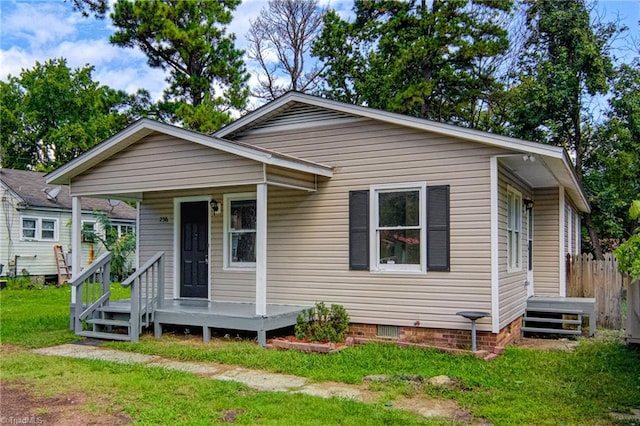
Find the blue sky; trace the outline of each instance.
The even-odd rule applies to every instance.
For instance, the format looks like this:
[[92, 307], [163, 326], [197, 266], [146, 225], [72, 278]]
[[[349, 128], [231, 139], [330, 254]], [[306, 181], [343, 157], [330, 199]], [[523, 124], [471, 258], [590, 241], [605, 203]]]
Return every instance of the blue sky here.
[[[154, 98], [159, 98], [165, 86], [164, 71], [147, 67], [145, 55], [135, 49], [124, 49], [109, 45], [108, 37], [113, 31], [109, 19], [101, 20], [84, 18], [78, 13], [72, 11], [71, 3], [60, 0], [0, 0], [0, 79], [5, 80], [8, 74], [18, 75], [22, 69], [33, 67], [36, 61], [42, 62], [54, 58], [65, 57], [72, 68], [81, 67], [89, 63], [95, 67], [93, 78], [103, 84], [132, 93], [141, 87], [149, 90]], [[640, 44], [640, 32], [638, 24], [640, 20], [640, 0], [628, 0], [624, 1], [600, 0], [598, 10], [607, 21], [618, 18], [631, 29], [629, 36], [634, 37]], [[250, 0], [242, 3], [234, 13], [234, 19], [228, 30], [236, 34], [238, 47], [246, 48], [245, 36], [251, 21], [256, 18], [261, 8], [267, 5], [265, 0]], [[322, 4], [336, 9], [344, 16], [348, 16], [353, 1], [335, 0], [323, 0]], [[629, 50], [617, 50], [616, 55], [631, 55]], [[627, 45], [626, 40], [618, 40], [618, 46]]]

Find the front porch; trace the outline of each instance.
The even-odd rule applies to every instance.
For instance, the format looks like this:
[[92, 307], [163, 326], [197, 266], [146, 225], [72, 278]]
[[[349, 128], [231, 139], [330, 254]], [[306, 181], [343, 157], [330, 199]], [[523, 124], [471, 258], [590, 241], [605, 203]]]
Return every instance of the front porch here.
[[203, 340], [206, 344], [210, 340], [211, 328], [230, 329], [257, 332], [258, 342], [263, 347], [266, 343], [266, 332], [295, 325], [298, 315], [308, 307], [288, 305], [267, 304], [266, 315], [256, 315], [256, 308], [255, 303], [227, 302], [213, 301], [215, 302], [188, 300], [165, 300], [162, 308], [155, 311], [154, 332], [156, 339], [161, 337], [163, 324], [194, 326], [203, 327]]
[[[259, 307], [254, 302], [233, 302], [187, 299], [164, 299], [164, 254], [159, 252], [134, 274], [121, 284], [125, 287], [131, 287], [131, 299], [110, 300], [110, 268], [111, 254], [106, 252], [70, 282], [73, 290], [74, 300], [71, 305], [71, 326], [77, 335], [88, 337], [137, 342], [144, 328], [153, 326], [155, 338], [161, 338], [164, 325], [176, 325], [202, 327], [204, 343], [210, 340], [212, 328], [252, 331], [257, 333], [258, 343], [262, 346], [266, 345], [266, 332], [295, 325], [298, 316], [307, 306], [264, 303], [264, 312], [258, 312]], [[117, 331], [126, 329], [126, 334]]]

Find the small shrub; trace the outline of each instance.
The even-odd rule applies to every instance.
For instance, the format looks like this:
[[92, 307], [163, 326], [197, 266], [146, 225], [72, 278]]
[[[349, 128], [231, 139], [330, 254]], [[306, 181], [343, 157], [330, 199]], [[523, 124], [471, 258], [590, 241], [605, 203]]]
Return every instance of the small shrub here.
[[295, 336], [299, 339], [303, 340], [307, 339], [312, 341], [327, 342], [340, 342], [345, 340], [349, 322], [349, 317], [345, 309], [342, 305], [332, 304], [328, 309], [323, 302], [318, 302], [315, 306], [304, 310], [297, 318], [297, 322], [295, 326]]
[[14, 277], [7, 277], [7, 288], [11, 290], [39, 289], [45, 288], [43, 284], [32, 280], [29, 275], [21, 275]]

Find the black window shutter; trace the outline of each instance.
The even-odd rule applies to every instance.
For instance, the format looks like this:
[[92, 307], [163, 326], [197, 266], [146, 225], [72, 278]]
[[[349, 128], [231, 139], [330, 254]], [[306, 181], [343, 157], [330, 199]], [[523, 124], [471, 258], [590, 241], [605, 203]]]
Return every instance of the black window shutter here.
[[433, 186], [427, 187], [426, 207], [427, 215], [427, 270], [436, 271], [450, 271], [450, 209], [449, 200], [450, 189], [449, 185], [444, 185], [440, 186]]
[[349, 268], [352, 270], [369, 270], [369, 191], [365, 190], [359, 191], [349, 191]]

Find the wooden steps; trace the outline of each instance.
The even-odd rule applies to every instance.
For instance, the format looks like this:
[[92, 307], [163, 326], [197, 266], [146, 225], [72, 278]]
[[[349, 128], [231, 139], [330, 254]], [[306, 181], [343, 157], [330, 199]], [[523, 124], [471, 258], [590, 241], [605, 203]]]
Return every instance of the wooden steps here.
[[105, 319], [98, 318], [94, 319], [90, 319], [86, 320], [87, 323], [95, 325], [107, 326], [116, 327], [130, 327], [130, 322], [129, 320], [125, 320]]
[[132, 340], [128, 334], [123, 334], [103, 332], [91, 331], [84, 331], [76, 332], [76, 335], [85, 337], [101, 339], [109, 340], [130, 341]]
[[[528, 332], [553, 335], [582, 335], [582, 323], [583, 311], [578, 309], [574, 309], [558, 307], [535, 307], [527, 306], [525, 315], [523, 319], [522, 333]], [[573, 318], [567, 318], [569, 316]]]
[[[126, 300], [122, 301], [110, 301], [109, 305], [102, 306], [95, 311], [95, 317], [86, 319], [85, 324], [90, 325], [92, 330], [85, 330], [81, 333], [90, 333], [90, 335], [80, 334], [84, 336], [102, 339], [123, 340], [130, 341], [131, 329], [131, 309], [130, 301]], [[118, 328], [122, 331], [126, 330], [126, 334], [117, 332]]]

